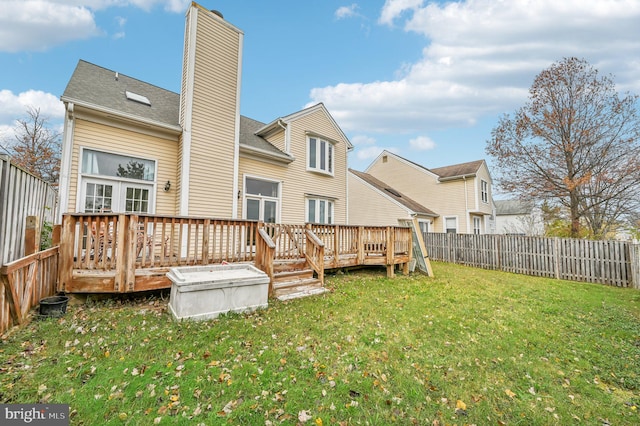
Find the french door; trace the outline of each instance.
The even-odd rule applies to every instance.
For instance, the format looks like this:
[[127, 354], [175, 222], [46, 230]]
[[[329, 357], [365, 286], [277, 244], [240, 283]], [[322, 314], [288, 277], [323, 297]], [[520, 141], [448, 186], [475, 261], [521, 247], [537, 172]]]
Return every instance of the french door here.
[[85, 178], [83, 181], [83, 188], [81, 204], [81, 209], [86, 213], [99, 213], [104, 212], [127, 213], [152, 213], [152, 194], [153, 185], [140, 184], [128, 182], [99, 179]]

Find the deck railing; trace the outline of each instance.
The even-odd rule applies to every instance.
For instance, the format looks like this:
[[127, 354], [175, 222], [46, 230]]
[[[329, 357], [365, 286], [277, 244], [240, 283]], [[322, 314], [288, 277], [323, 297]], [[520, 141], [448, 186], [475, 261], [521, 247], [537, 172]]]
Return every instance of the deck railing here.
[[0, 268], [0, 334], [14, 325], [22, 323], [29, 310], [38, 304], [41, 299], [55, 294], [58, 277], [58, 260], [59, 246], [55, 247], [30, 255], [7, 264]]
[[321, 279], [325, 269], [361, 265], [385, 265], [393, 276], [392, 266], [408, 263], [411, 253], [411, 231], [407, 228], [308, 224], [304, 225], [275, 224], [241, 220], [125, 214], [64, 214], [60, 249], [60, 277], [58, 290], [70, 292], [128, 292], [167, 287], [166, 271], [175, 266], [212, 264], [224, 262], [254, 262], [273, 279], [273, 262], [305, 258]]

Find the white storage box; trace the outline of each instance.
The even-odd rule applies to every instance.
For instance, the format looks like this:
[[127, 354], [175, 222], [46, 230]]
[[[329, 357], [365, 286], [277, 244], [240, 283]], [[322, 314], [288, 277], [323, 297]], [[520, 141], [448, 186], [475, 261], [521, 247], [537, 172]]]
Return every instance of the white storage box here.
[[193, 266], [171, 268], [167, 275], [172, 282], [169, 307], [174, 318], [179, 320], [184, 319], [204, 320], [214, 318], [223, 313], [252, 311], [259, 308], [266, 308], [268, 304], [269, 277], [262, 271], [251, 265], [245, 264], [229, 264], [225, 265]]

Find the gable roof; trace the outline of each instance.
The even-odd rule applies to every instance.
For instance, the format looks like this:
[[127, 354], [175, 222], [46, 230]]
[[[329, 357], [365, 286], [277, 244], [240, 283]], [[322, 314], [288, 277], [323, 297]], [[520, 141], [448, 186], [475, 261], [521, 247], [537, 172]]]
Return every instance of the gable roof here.
[[[80, 59], [61, 98], [65, 102], [69, 102], [95, 109], [108, 113], [175, 128], [180, 128], [179, 121], [179, 115], [180, 95], [153, 85], [85, 61]], [[128, 98], [126, 92], [141, 96], [147, 99], [151, 105]]]
[[429, 169], [434, 173], [438, 175], [441, 179], [444, 178], [448, 179], [465, 176], [475, 175], [484, 162], [484, 160], [477, 160], [470, 162], [462, 163], [448, 166]]
[[466, 176], [475, 175], [485, 161], [483, 160], [479, 160], [436, 168], [427, 168], [419, 164], [384, 149], [381, 154], [375, 159], [367, 169], [367, 170], [382, 157], [386, 155], [391, 155], [400, 161], [418, 169], [423, 172], [427, 173], [441, 181], [446, 180], [452, 180]]
[[275, 128], [279, 128], [284, 122], [285, 124], [302, 117], [320, 110], [325, 114], [338, 133], [342, 136], [346, 143], [348, 150], [352, 150], [353, 146], [352, 144], [326, 108], [323, 103], [319, 103], [288, 115], [280, 117], [265, 125], [256, 131], [256, 135], [266, 135], [272, 132]]
[[270, 156], [275, 157], [283, 161], [288, 162], [293, 161], [293, 157], [279, 149], [262, 137], [255, 133], [266, 125], [262, 122], [240, 115], [239, 138], [240, 147], [257, 154], [261, 154], [264, 156]]
[[369, 174], [351, 169], [348, 170], [350, 172], [386, 196], [391, 198], [398, 203], [412, 211], [412, 212], [436, 217], [440, 215], [425, 207], [421, 204], [402, 194], [385, 183]]

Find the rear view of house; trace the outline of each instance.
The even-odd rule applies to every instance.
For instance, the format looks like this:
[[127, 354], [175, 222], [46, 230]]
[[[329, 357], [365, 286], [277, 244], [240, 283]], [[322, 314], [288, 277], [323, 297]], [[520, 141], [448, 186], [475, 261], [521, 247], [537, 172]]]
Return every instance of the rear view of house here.
[[347, 153], [353, 146], [322, 103], [276, 119], [269, 123], [262, 123], [240, 115], [242, 56], [244, 33], [218, 14], [193, 3], [186, 13], [181, 93], [177, 94], [113, 70], [80, 60], [61, 98], [66, 109], [61, 170], [60, 212], [112, 212], [249, 219], [275, 222], [302, 223], [306, 222], [347, 224]]

